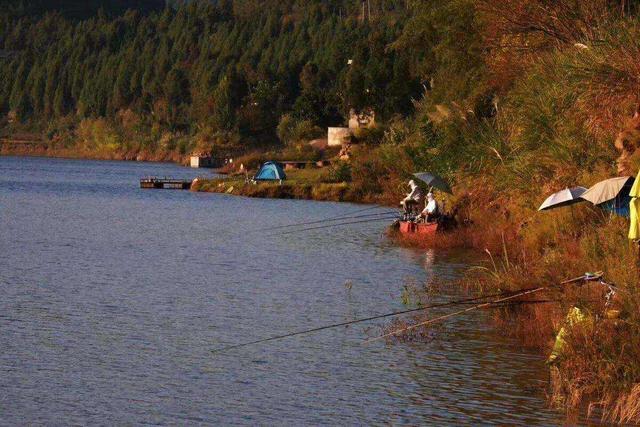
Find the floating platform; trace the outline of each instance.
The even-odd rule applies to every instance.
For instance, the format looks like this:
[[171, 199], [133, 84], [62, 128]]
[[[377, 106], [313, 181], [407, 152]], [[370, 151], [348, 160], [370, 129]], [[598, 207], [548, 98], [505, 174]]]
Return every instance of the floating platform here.
[[167, 178], [148, 177], [140, 179], [140, 188], [147, 189], [176, 189], [187, 190], [191, 188], [192, 181], [188, 180], [177, 179]]

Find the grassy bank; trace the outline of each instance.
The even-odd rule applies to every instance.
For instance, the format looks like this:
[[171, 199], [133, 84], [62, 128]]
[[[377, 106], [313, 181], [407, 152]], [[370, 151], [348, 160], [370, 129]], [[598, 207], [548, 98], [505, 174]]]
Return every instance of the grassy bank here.
[[281, 182], [270, 182], [250, 183], [246, 175], [238, 175], [217, 179], [208, 179], [200, 180], [192, 187], [193, 191], [224, 193], [249, 197], [264, 198], [298, 199], [341, 202], [389, 204], [391, 199], [389, 194], [376, 194], [368, 193], [351, 181], [340, 181], [340, 177], [336, 175], [336, 166], [322, 169], [300, 169], [287, 171], [287, 179]]
[[249, 182], [245, 182], [245, 178], [235, 179], [226, 179], [201, 180], [191, 187], [193, 191], [197, 191], [232, 194], [248, 197], [263, 198], [296, 199], [323, 201], [346, 202], [359, 202], [358, 198], [349, 188], [348, 184], [344, 183], [301, 183], [287, 182], [282, 184], [274, 183], [265, 183], [253, 184]]

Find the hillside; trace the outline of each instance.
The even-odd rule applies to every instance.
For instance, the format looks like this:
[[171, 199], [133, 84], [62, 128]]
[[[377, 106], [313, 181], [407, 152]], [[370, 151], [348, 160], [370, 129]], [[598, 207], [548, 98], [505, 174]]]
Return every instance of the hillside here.
[[[220, 143], [253, 147], [277, 142], [275, 131], [281, 117], [287, 112], [301, 121], [309, 120], [309, 127], [340, 123], [349, 108], [374, 107], [383, 118], [412, 112], [411, 99], [421, 93], [417, 78], [410, 75], [408, 59], [387, 47], [401, 31], [402, 14], [392, 2], [374, 2], [375, 9], [363, 19], [338, 2], [221, 2], [217, 4], [199, 1], [144, 16], [134, 10], [112, 19], [103, 15], [76, 22], [53, 12], [39, 19], [2, 16], [0, 47], [12, 55], [0, 62], [0, 111], [4, 117], [11, 111], [10, 121], [47, 133], [52, 141], [78, 139], [68, 133], [70, 127], [80, 132], [88, 126], [95, 133], [91, 121], [104, 117], [108, 131], [113, 131], [118, 144], [133, 139], [146, 146], [156, 144], [163, 134], [170, 150], [181, 144], [180, 153], [190, 149], [198, 141], [205, 145]], [[107, 149], [111, 142], [95, 141]]]

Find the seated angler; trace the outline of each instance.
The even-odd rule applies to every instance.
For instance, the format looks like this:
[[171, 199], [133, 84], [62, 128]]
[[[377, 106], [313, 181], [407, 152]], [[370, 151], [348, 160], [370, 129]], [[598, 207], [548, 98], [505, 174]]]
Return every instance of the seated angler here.
[[432, 222], [436, 220], [440, 216], [439, 207], [437, 202], [434, 197], [433, 193], [428, 193], [427, 196], [425, 208], [423, 210], [420, 215], [426, 222]]
[[404, 210], [404, 213], [407, 214], [412, 213], [419, 205], [423, 197], [423, 193], [419, 186], [412, 180], [410, 180], [409, 184], [411, 191], [400, 203]]

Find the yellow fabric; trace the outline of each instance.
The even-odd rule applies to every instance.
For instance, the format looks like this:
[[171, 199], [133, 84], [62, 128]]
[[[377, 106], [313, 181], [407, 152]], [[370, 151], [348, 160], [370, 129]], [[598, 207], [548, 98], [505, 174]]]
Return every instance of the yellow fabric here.
[[637, 176], [633, 186], [632, 187], [629, 194], [632, 197], [640, 197], [640, 170]]
[[563, 354], [566, 343], [566, 337], [568, 333], [567, 329], [569, 329], [578, 324], [590, 321], [590, 316], [574, 305], [569, 311], [565, 320], [565, 323], [556, 336], [556, 340], [551, 353], [546, 362], [548, 364], [552, 364], [558, 360]]
[[632, 240], [640, 239], [640, 215], [639, 217], [640, 211], [640, 170], [631, 189], [629, 194], [632, 198], [630, 202], [630, 226], [629, 231], [628, 238]]
[[[640, 239], [640, 215], [640, 198], [636, 197], [633, 197], [630, 202], [630, 226], [629, 231], [628, 238], [632, 240]], [[635, 189], [635, 183], [634, 186]]]

